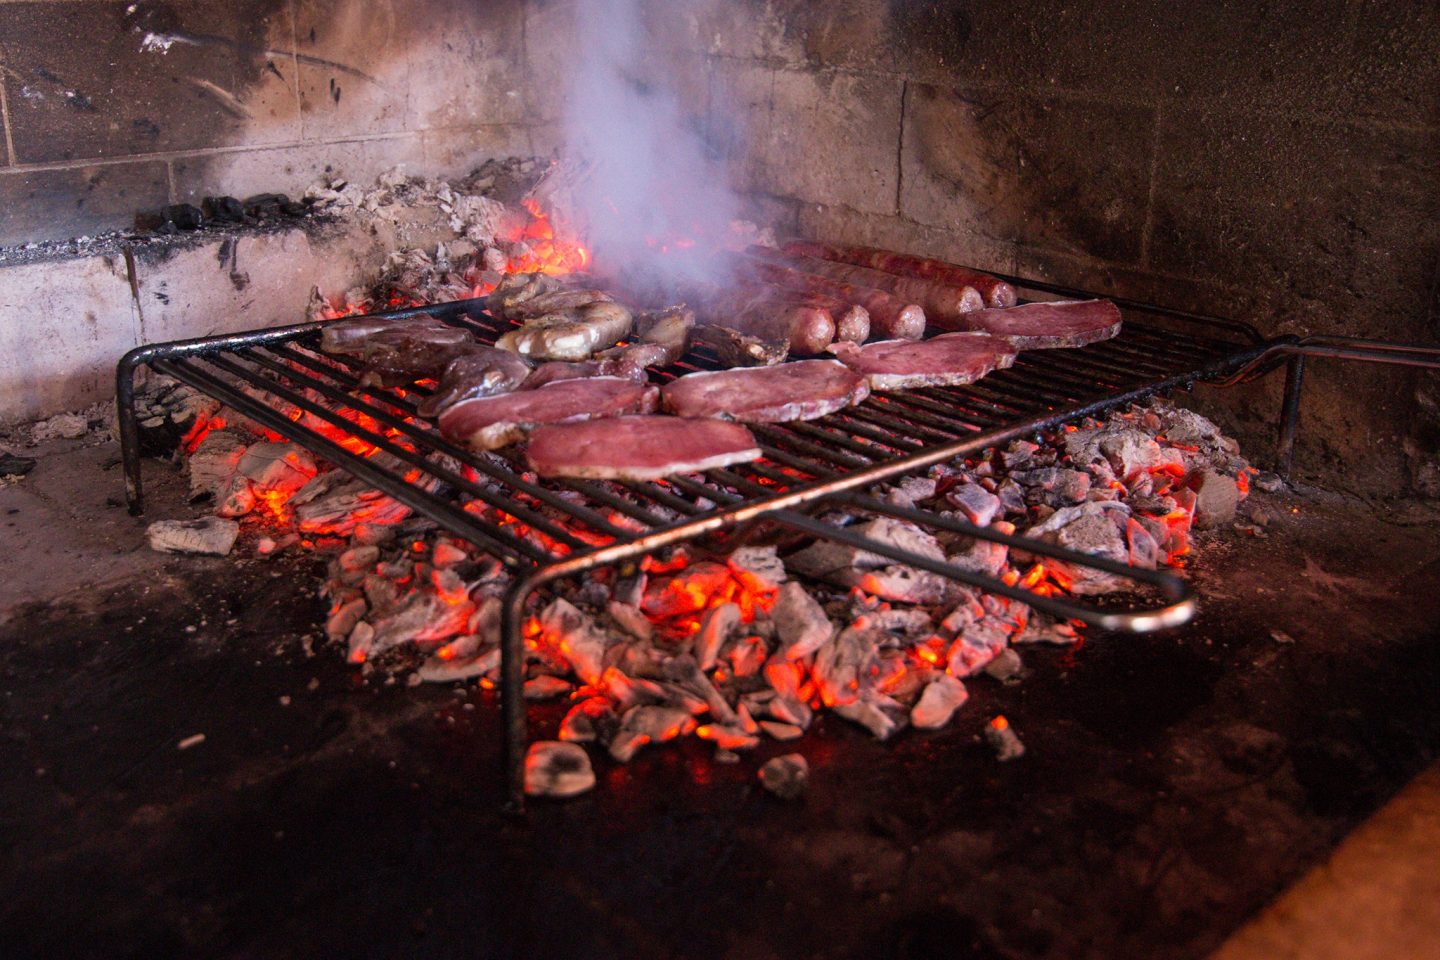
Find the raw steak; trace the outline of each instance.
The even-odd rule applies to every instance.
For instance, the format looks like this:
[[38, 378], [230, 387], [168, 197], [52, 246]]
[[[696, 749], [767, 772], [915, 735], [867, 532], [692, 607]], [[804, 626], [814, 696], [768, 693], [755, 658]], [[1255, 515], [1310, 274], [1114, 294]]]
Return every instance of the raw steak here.
[[658, 399], [658, 388], [617, 378], [593, 377], [555, 382], [534, 390], [524, 390], [497, 396], [463, 401], [447, 409], [439, 418], [440, 431], [449, 439], [482, 450], [496, 449], [521, 438], [531, 429], [539, 425], [652, 412]]
[[541, 476], [633, 480], [657, 479], [679, 473], [689, 473], [758, 459], [762, 454], [753, 435], [742, 425], [714, 420], [697, 421], [663, 416], [629, 416], [541, 427], [532, 434], [526, 453], [529, 463]]
[[752, 422], [781, 422], [813, 419], [834, 412], [864, 399], [870, 393], [865, 380], [834, 360], [808, 360], [770, 366], [695, 373], [678, 378], [662, 388], [662, 400], [668, 410], [683, 417], [711, 417]]
[[865, 377], [871, 390], [895, 390], [926, 386], [960, 385], [974, 382], [993, 370], [1008, 368], [1015, 360], [1015, 348], [1006, 341], [989, 336], [968, 334], [948, 334], [924, 341], [890, 340], [858, 347], [850, 344], [838, 344], [833, 350], [843, 363]]
[[1004, 338], [1019, 349], [1078, 347], [1112, 338], [1118, 334], [1122, 324], [1120, 310], [1109, 300], [1038, 302], [1000, 309], [987, 309], [965, 315], [957, 328], [985, 333]]

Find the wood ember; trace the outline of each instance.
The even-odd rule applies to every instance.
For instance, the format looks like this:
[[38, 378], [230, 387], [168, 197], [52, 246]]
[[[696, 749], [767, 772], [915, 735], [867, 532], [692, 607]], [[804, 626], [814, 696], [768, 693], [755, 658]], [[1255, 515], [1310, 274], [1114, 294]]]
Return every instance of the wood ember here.
[[942, 674], [926, 686], [922, 694], [910, 712], [910, 723], [918, 729], [937, 729], [948, 724], [955, 711], [968, 700], [968, 694], [963, 684], [952, 676]]
[[147, 539], [151, 549], [161, 552], [224, 556], [230, 554], [239, 533], [239, 525], [233, 521], [217, 517], [207, 517], [192, 521], [156, 521], [147, 527]]

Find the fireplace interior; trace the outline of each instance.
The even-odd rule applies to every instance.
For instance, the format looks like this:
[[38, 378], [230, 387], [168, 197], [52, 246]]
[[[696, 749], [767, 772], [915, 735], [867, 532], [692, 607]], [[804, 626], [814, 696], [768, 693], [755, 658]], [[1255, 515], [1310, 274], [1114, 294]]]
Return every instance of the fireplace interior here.
[[[1260, 5], [737, 0], [497, 0], [154, 2], [0, 1], [0, 518], [0, 817], [11, 840], [0, 876], [0, 936], [15, 956], [567, 955], [657, 957], [1432, 957], [1440, 946], [1436, 682], [1440, 683], [1440, 19], [1430, 4], [1295, 1]], [[684, 411], [684, 386], [741, 369], [762, 402], [672, 437], [665, 469], [636, 466], [655, 417], [459, 429], [442, 408], [450, 367], [389, 366], [458, 340], [530, 354], [506, 391], [454, 405], [628, 389], [623, 414]], [[996, 341], [985, 368], [966, 378], [884, 380], [910, 349]], [[1052, 325], [1084, 309], [1086, 332], [1017, 339], [1007, 289]], [[939, 262], [981, 273], [959, 306], [931, 299]], [[554, 330], [589, 337], [619, 309], [625, 330], [573, 357]], [[843, 376], [846, 396], [792, 393]], [[567, 327], [532, 325], [546, 296]], [[375, 332], [424, 328], [391, 350]], [[922, 299], [924, 338], [903, 325]]]

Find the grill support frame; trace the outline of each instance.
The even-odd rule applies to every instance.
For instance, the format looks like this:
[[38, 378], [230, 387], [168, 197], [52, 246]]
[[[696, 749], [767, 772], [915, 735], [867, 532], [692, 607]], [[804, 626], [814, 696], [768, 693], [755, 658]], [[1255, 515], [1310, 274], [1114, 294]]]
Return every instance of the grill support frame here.
[[[1249, 324], [1111, 297], [1120, 306], [1187, 327], [1190, 352], [1168, 344], [1162, 332], [1150, 331], [1141, 347], [1116, 345], [1104, 359], [1088, 360], [1081, 373], [1070, 373], [1064, 360], [1084, 351], [1032, 352], [1032, 365], [1045, 370], [1044, 412], [1024, 417], [1025, 404], [1000, 377], [962, 395], [945, 388], [893, 395], [904, 410], [897, 416], [870, 409], [848, 419], [852, 438], [839, 452], [824, 445], [838, 440], [830, 431], [806, 424], [756, 429], [770, 459], [782, 468], [802, 464], [815, 480], [765, 495], [757, 481], [782, 476], [762, 466], [750, 480], [721, 470], [727, 483], [752, 493], [635, 536], [555, 558], [510, 556], [489, 529], [395, 475], [293, 421], [242, 388], [250, 373], [244, 361], [282, 369], [257, 351], [276, 350], [281, 359], [306, 360], [293, 346], [331, 321], [318, 321], [257, 331], [142, 346], [128, 352], [117, 365], [116, 393], [127, 502], [132, 516], [144, 513], [140, 441], [134, 389], [136, 371], [146, 365], [225, 403], [269, 429], [325, 457], [458, 536], [491, 550], [516, 571], [515, 579], [502, 600], [501, 687], [509, 809], [523, 811], [527, 716], [521, 691], [524, 665], [523, 627], [527, 602], [543, 585], [728, 530], [743, 533], [763, 520], [811, 535], [849, 542], [903, 563], [965, 581], [953, 568], [832, 528], [804, 512], [818, 504], [844, 501], [874, 509], [877, 503], [858, 496], [860, 488], [1195, 384], [1225, 385], [1257, 379], [1286, 364], [1287, 382], [1280, 419], [1278, 459], [1288, 474], [1297, 430], [1305, 358], [1310, 356], [1440, 368], [1440, 348], [1331, 337], [1265, 339]], [[1056, 612], [1110, 629], [1143, 632], [1188, 621], [1195, 607], [1186, 583], [1175, 577], [1077, 554], [1063, 558], [1158, 588], [1168, 602], [1161, 607], [1113, 613], [1058, 600]], [[472, 299], [372, 314], [377, 318], [401, 319], [423, 313], [465, 325], [483, 315], [484, 300]], [[1090, 292], [1006, 276], [1016, 287], [1079, 298], [1100, 296]], [[604, 488], [581, 481], [568, 485], [634, 516], [649, 513], [616, 497], [603, 501]], [[692, 503], [652, 484], [632, 484], [657, 504], [692, 509]], [[975, 431], [947, 442], [926, 443], [923, 436], [955, 431], [956, 404], [966, 403], [965, 428]], [[1098, 373], [1110, 384], [1098, 398], [1067, 403], [1070, 389], [1094, 388]], [[889, 444], [903, 454], [877, 459], [865, 443], [890, 430]], [[1125, 390], [1116, 387], [1133, 370], [1171, 370]], [[718, 488], [686, 480], [673, 485], [698, 497], [716, 494]], [[207, 359], [242, 382], [239, 388], [194, 363]], [[1018, 537], [1011, 539], [1033, 553], [1057, 555], [1055, 547]], [[847, 472], [817, 467], [816, 452], [831, 467], [873, 460]], [[891, 424], [898, 422], [919, 440], [899, 442]], [[990, 531], [968, 528], [957, 532], [994, 539]], [[924, 522], [942, 527], [951, 521], [925, 514]], [[356, 388], [399, 410], [378, 391]], [[1209, 359], [1192, 364], [1196, 348]], [[314, 414], [323, 405], [301, 404]], [[1043, 607], [1039, 597], [1025, 601]]]

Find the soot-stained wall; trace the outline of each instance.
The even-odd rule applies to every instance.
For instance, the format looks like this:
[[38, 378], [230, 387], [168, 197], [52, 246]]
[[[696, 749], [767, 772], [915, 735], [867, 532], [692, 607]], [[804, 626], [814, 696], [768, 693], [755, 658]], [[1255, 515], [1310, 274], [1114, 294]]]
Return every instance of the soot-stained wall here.
[[[1440, 212], [1440, 6], [1418, 0], [1174, 3], [1163, 0], [1050, 0], [1021, 4], [992, 0], [843, 0], [820, 4], [796, 0], [651, 0], [654, 44], [709, 79], [702, 110], [715, 149], [730, 153], [736, 182], [758, 211], [783, 229], [827, 239], [872, 243], [956, 259], [973, 265], [1250, 320], [1265, 332], [1334, 333], [1436, 343]], [[1440, 494], [1435, 458], [1440, 390], [1414, 373], [1312, 363], [1299, 463], [1378, 491], [1398, 491], [1411, 481]], [[1270, 382], [1225, 393], [1216, 409], [1259, 457], [1269, 448], [1280, 384]]]
[[0, 0], [0, 245], [72, 237], [133, 224], [136, 213], [215, 194], [245, 195], [270, 191], [297, 194], [326, 171], [364, 181], [400, 162], [412, 173], [447, 174], [466, 172], [487, 158], [545, 149], [546, 110], [535, 98], [525, 54], [526, 3], [514, 0]]

